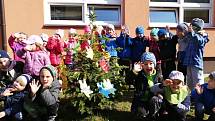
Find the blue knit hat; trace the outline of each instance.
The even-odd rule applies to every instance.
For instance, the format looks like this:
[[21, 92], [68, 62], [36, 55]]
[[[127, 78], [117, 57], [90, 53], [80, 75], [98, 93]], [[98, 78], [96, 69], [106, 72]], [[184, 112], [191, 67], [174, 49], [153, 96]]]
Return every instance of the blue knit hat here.
[[137, 35], [138, 34], [144, 34], [144, 28], [142, 26], [138, 26], [135, 31]]
[[0, 50], [0, 58], [10, 58], [6, 51], [2, 50]]
[[203, 29], [204, 25], [204, 21], [202, 19], [198, 18], [194, 18], [191, 23], [192, 27], [193, 25], [193, 30], [195, 31], [199, 31]]
[[144, 62], [148, 60], [148, 61], [152, 61], [156, 67], [156, 59], [154, 54], [150, 52], [146, 52], [142, 54], [144, 55], [141, 56], [141, 62]]
[[164, 29], [160, 29], [157, 34], [158, 34], [158, 37], [161, 37], [167, 35], [167, 31]]

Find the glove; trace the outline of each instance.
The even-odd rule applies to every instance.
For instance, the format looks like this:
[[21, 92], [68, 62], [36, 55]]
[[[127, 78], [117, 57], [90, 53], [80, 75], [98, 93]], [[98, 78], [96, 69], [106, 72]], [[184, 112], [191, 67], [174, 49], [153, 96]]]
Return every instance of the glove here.
[[190, 109], [188, 108], [183, 104], [179, 103], [177, 106], [178, 108], [184, 111], [186, 111]]

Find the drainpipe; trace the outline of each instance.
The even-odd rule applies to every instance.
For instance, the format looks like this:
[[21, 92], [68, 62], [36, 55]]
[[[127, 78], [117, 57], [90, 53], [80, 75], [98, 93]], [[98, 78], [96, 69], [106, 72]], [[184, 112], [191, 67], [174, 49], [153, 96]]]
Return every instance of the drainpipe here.
[[2, 47], [0, 47], [4, 50], [8, 49], [7, 48], [7, 45], [6, 32], [5, 15], [5, 13], [4, 0], [0, 0], [0, 17], [1, 21], [0, 19], [1, 23], [0, 24], [1, 28], [0, 26], [1, 32], [2, 38], [1, 36], [2, 42]]

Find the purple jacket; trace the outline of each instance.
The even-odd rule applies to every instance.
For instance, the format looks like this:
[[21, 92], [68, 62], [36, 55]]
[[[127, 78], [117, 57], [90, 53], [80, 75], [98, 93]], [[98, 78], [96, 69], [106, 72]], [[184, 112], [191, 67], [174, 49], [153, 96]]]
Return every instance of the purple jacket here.
[[26, 74], [28, 74], [32, 76], [39, 76], [39, 72], [42, 67], [46, 65], [51, 64], [50, 61], [50, 59], [47, 53], [48, 52], [43, 51], [39, 50], [41, 51], [36, 51], [32, 52], [26, 51], [23, 49], [17, 51], [17, 55], [20, 57], [25, 57], [25, 63], [23, 72]]
[[23, 44], [16, 42], [15, 41], [16, 38], [15, 38], [13, 34], [12, 33], [8, 40], [9, 45], [13, 51], [14, 59], [14, 60], [23, 62], [24, 64], [25, 60], [21, 58], [18, 56], [17, 56], [16, 52], [26, 46], [25, 45], [23, 42]]

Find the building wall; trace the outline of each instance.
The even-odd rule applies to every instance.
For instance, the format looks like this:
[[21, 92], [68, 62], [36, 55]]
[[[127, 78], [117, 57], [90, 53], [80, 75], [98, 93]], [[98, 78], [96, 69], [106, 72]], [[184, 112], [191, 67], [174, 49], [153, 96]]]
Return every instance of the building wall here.
[[[6, 34], [7, 38], [9, 37], [12, 32], [17, 32], [22, 31], [30, 35], [33, 34], [39, 34], [43, 32], [48, 34], [49, 35], [53, 34], [56, 29], [61, 28], [68, 30], [71, 26], [69, 27], [64, 26], [54, 27], [44, 27], [43, 24], [44, 19], [43, 18], [44, 13], [43, 12], [43, 0], [4, 0], [5, 2], [5, 7], [6, 29]], [[151, 28], [147, 25], [149, 25], [149, 0], [121, 0], [123, 1], [122, 6], [123, 23], [127, 24], [129, 27], [131, 36], [135, 37], [135, 30], [136, 26], [140, 25], [144, 26], [146, 35], [150, 35], [149, 34]], [[204, 29], [209, 33], [211, 41], [206, 45], [205, 52], [205, 57], [214, 57], [215, 55], [213, 52], [213, 50], [215, 46], [215, 34], [215, 6], [214, 9], [214, 14], [213, 16], [214, 20], [213, 25], [214, 23], [214, 27]], [[83, 33], [83, 26], [73, 26], [73, 27], [77, 29], [79, 33]], [[173, 28], [172, 28], [171, 32], [175, 33], [175, 29]], [[119, 31], [120, 27], [117, 28], [117, 33], [119, 33]], [[11, 52], [11, 50], [8, 46], [7, 50]]]

